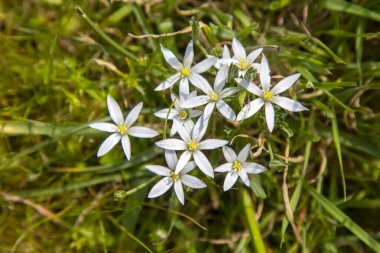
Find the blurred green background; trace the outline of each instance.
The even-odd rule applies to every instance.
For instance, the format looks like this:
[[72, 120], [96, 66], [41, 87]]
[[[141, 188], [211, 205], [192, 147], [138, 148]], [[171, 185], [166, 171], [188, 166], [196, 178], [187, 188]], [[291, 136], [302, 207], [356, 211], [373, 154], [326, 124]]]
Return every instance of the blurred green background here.
[[[380, 177], [380, 105], [379, 101], [380, 77], [380, 2], [376, 0], [293, 1], [289, 0], [265, 1], [111, 1], [103, 0], [73, 1], [57, 0], [23, 1], [1, 0], [0, 5], [0, 252], [264, 252], [256, 243], [261, 240], [250, 236], [253, 227], [252, 216], [256, 216], [260, 232], [256, 235], [264, 240], [266, 252], [380, 252]], [[186, 207], [181, 207], [171, 193], [150, 201], [146, 197], [156, 178], [144, 168], [145, 164], [163, 164], [161, 150], [154, 148], [154, 140], [132, 139], [132, 161], [126, 161], [120, 146], [98, 160], [96, 151], [106, 135], [86, 127], [89, 122], [107, 118], [106, 96], [110, 93], [127, 112], [140, 101], [144, 101], [144, 110], [138, 122], [162, 132], [165, 124], [151, 113], [171, 105], [169, 92], [153, 92], [154, 88], [173, 72], [163, 59], [159, 48], [160, 42], [180, 56], [193, 35], [197, 39], [196, 62], [204, 58], [200, 45], [211, 54], [219, 55], [223, 44], [236, 37], [249, 49], [266, 45], [264, 52], [268, 57], [273, 75], [287, 76], [299, 71], [302, 76], [295, 89], [290, 90], [290, 96], [299, 100], [311, 110], [306, 113], [288, 115], [271, 135], [266, 132], [262, 115], [252, 120], [249, 128], [229, 123], [215, 116], [210, 136], [231, 140], [237, 134], [245, 134], [253, 138], [236, 138], [236, 148], [248, 142], [255, 144], [260, 134], [265, 143], [261, 155], [255, 160], [271, 169], [262, 175], [251, 177], [251, 188], [246, 191], [242, 187], [223, 193], [222, 186], [224, 175], [217, 175], [214, 181], [206, 179], [207, 189], [186, 192]], [[286, 217], [286, 192], [288, 188], [291, 210], [295, 218], [290, 226]], [[224, 163], [220, 150], [208, 154], [214, 166]], [[199, 38], [191, 31], [190, 20], [200, 21]], [[138, 38], [132, 35], [162, 34], [181, 31], [171, 36]], [[288, 167], [284, 160], [287, 144], [290, 149]], [[284, 170], [289, 173], [283, 186]], [[237, 112], [241, 108], [237, 102], [233, 107]]]

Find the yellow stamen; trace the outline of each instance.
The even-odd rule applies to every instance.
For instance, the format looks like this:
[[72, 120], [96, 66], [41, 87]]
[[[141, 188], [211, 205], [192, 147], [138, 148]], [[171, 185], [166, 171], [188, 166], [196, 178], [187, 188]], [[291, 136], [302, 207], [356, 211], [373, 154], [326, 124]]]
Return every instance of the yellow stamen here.
[[182, 68], [181, 72], [182, 76], [189, 76], [190, 73], [190, 69], [188, 68]]
[[197, 147], [197, 143], [194, 143], [196, 142], [192, 140], [192, 142], [191, 140], [188, 144], [188, 149], [191, 151], [195, 151]]
[[242, 164], [240, 162], [236, 161], [235, 161], [233, 165], [233, 169], [236, 171], [238, 171], [242, 169]]
[[181, 110], [183, 111], [180, 111], [179, 115], [179, 119], [183, 120], [187, 119], [189, 114], [188, 113], [186, 110]]
[[127, 128], [125, 124], [120, 124], [118, 127], [118, 132], [123, 135], [127, 132]]
[[218, 100], [218, 95], [214, 92], [213, 92], [209, 94], [209, 99], [214, 102]]
[[242, 69], [246, 69], [248, 67], [248, 63], [246, 59], [241, 59], [243, 60], [240, 60], [239, 64], [239, 68]]
[[264, 95], [265, 99], [270, 100], [272, 99], [273, 95], [270, 91], [265, 91]]
[[173, 181], [177, 181], [179, 179], [180, 175], [175, 173], [176, 172], [171, 172], [169, 176]]

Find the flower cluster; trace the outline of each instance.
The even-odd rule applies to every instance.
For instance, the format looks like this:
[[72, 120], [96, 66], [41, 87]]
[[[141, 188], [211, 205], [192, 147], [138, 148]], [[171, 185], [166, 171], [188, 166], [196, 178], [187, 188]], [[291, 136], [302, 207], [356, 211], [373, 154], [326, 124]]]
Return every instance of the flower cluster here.
[[[194, 52], [192, 40], [188, 45], [182, 63], [177, 58], [169, 49], [161, 46], [161, 50], [166, 61], [177, 72], [156, 87], [155, 91], [162, 91], [170, 88], [172, 92], [175, 84], [179, 83], [178, 96], [172, 93], [171, 96], [173, 104], [170, 108], [160, 110], [154, 114], [159, 118], [173, 121], [170, 137], [156, 142], [157, 146], [164, 149], [167, 167], [159, 165], [147, 165], [146, 169], [164, 178], [154, 185], [149, 193], [148, 198], [155, 198], [165, 193], [173, 186], [180, 203], [185, 204], [183, 185], [196, 189], [206, 187], [206, 183], [195, 177], [187, 174], [196, 167], [207, 176], [214, 178], [214, 172], [227, 172], [223, 187], [224, 191], [229, 190], [236, 182], [239, 177], [247, 187], [251, 183], [247, 174], [257, 174], [266, 170], [265, 166], [252, 162], [247, 162], [252, 147], [248, 143], [237, 156], [233, 149], [227, 146], [228, 140], [212, 139], [204, 139], [213, 110], [216, 108], [222, 116], [231, 121], [241, 122], [257, 113], [261, 108], [265, 107], [265, 117], [269, 132], [272, 132], [275, 124], [275, 112], [273, 104], [292, 112], [307, 110], [303, 105], [296, 101], [280, 95], [294, 84], [299, 78], [301, 74], [295, 74], [283, 79], [272, 88], [269, 64], [261, 48], [257, 49], [248, 54], [240, 42], [234, 38], [232, 42], [233, 57], [231, 57], [228, 47], [224, 45], [222, 58], [210, 56], [193, 66]], [[131, 154], [129, 135], [142, 138], [151, 138], [158, 135], [157, 131], [144, 127], [132, 126], [137, 119], [142, 107], [142, 102], [133, 108], [124, 121], [120, 108], [109, 95], [107, 101], [110, 115], [115, 124], [101, 122], [90, 124], [90, 127], [113, 133], [101, 145], [98, 152], [98, 156], [104, 155], [121, 140], [124, 152], [129, 161]], [[238, 92], [245, 89], [256, 98], [244, 106], [237, 115], [227, 102]], [[222, 148], [226, 163], [214, 169], [204, 152], [213, 149]], [[217, 69], [213, 87], [209, 83], [201, 74], [213, 67]], [[250, 80], [248, 73], [253, 71], [259, 75], [260, 86]], [[228, 76], [234, 75], [230, 68], [237, 68], [236, 76]], [[262, 54], [260, 63], [254, 62]], [[177, 155], [178, 151], [182, 152], [178, 160]], [[191, 91], [190, 83], [195, 89]], [[226, 80], [234, 80], [233, 84]], [[199, 90], [204, 94], [198, 95]]]

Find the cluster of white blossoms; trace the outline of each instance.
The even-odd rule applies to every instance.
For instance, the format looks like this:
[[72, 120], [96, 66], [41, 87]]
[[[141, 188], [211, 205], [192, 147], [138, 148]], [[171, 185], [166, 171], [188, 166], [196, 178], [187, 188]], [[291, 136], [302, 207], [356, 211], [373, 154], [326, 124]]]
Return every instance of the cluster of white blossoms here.
[[[214, 172], [227, 172], [223, 187], [224, 191], [229, 190], [236, 182], [239, 177], [246, 186], [250, 185], [248, 174], [257, 174], [266, 170], [265, 166], [252, 162], [247, 162], [252, 147], [248, 143], [237, 156], [233, 149], [227, 146], [228, 140], [212, 139], [204, 139], [209, 122], [215, 107], [227, 120], [240, 122], [252, 116], [263, 107], [265, 108], [265, 117], [269, 132], [273, 131], [275, 120], [275, 112], [272, 103], [294, 113], [308, 109], [296, 101], [279, 95], [291, 87], [299, 78], [301, 74], [295, 74], [284, 79], [271, 88], [270, 67], [261, 47], [248, 54], [240, 42], [234, 38], [232, 42], [233, 57], [231, 57], [228, 47], [224, 46], [222, 58], [210, 56], [193, 66], [194, 52], [192, 41], [188, 44], [182, 64], [169, 49], [161, 46], [161, 50], [167, 63], [176, 70], [176, 74], [172, 75], [156, 87], [156, 92], [171, 88], [172, 107], [155, 112], [156, 117], [173, 121], [170, 137], [156, 142], [157, 146], [164, 149], [167, 167], [159, 165], [147, 165], [146, 169], [164, 178], [154, 185], [149, 193], [148, 198], [155, 198], [165, 193], [173, 186], [180, 203], [184, 204], [185, 200], [183, 188], [183, 184], [191, 188], [197, 189], [206, 187], [206, 183], [195, 177], [187, 174], [196, 167], [207, 176], [214, 178]], [[128, 135], [143, 138], [151, 138], [159, 135], [156, 131], [145, 127], [133, 126], [142, 108], [142, 102], [133, 108], [124, 121], [120, 108], [112, 97], [108, 96], [107, 101], [110, 115], [115, 124], [101, 122], [89, 124], [93, 128], [112, 133], [101, 145], [98, 152], [99, 157], [110, 151], [121, 139], [123, 149], [129, 161], [131, 154], [131, 148]], [[226, 101], [239, 91], [244, 89], [253, 94], [256, 98], [244, 106], [237, 115]], [[203, 151], [212, 150], [222, 148], [227, 163], [214, 168]], [[202, 74], [213, 67], [218, 70], [212, 87]], [[250, 80], [245, 79], [249, 70], [253, 70], [259, 74], [260, 85], [257, 85]], [[237, 76], [228, 77], [232, 64], [238, 69]], [[179, 82], [179, 95], [174, 95], [172, 87]], [[235, 80], [235, 83], [227, 87], [227, 80]], [[254, 61], [262, 54], [260, 65]], [[196, 88], [191, 92], [190, 83]], [[178, 160], [177, 155], [178, 151], [182, 152]], [[199, 90], [205, 94], [198, 95]], [[175, 138], [176, 134], [180, 138]]]

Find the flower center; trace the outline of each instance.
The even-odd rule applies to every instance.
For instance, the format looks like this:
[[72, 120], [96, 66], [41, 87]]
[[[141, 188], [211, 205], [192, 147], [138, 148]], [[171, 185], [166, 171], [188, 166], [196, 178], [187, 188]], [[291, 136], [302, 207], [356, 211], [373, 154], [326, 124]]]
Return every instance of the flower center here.
[[248, 63], [246, 59], [242, 59], [241, 61], [240, 59], [239, 65], [240, 69], [246, 69], [248, 67]]
[[189, 76], [190, 73], [190, 69], [188, 68], [182, 68], [181, 72], [182, 76]]
[[169, 176], [170, 179], [174, 181], [177, 181], [179, 179], [180, 175], [175, 173], [176, 172], [171, 172]]
[[242, 169], [242, 164], [240, 162], [236, 161], [235, 161], [233, 165], [233, 170], [238, 171]]
[[188, 144], [188, 149], [191, 151], [195, 151], [197, 147], [197, 143], [196, 142], [192, 140], [192, 142], [191, 140]]
[[183, 111], [180, 111], [179, 115], [179, 119], [184, 120], [186, 120], [187, 119], [189, 114], [188, 113], [186, 110], [181, 110]]
[[213, 92], [209, 94], [209, 99], [214, 102], [216, 102], [218, 99], [218, 95], [214, 92]]
[[272, 99], [273, 95], [270, 91], [264, 91], [264, 95], [265, 99], [270, 100]]
[[125, 124], [120, 124], [118, 127], [118, 132], [122, 135], [123, 135], [127, 132], [127, 128]]

